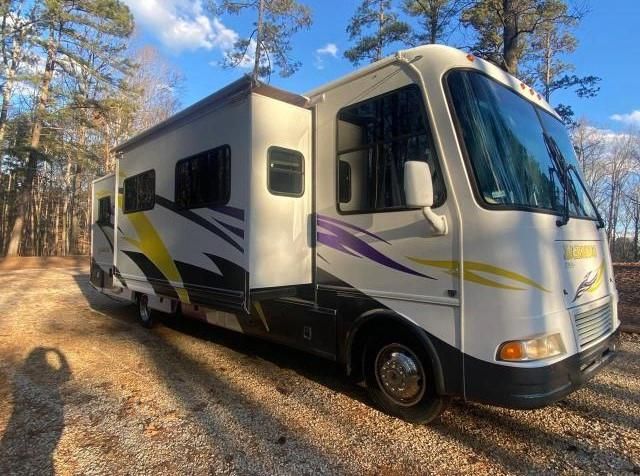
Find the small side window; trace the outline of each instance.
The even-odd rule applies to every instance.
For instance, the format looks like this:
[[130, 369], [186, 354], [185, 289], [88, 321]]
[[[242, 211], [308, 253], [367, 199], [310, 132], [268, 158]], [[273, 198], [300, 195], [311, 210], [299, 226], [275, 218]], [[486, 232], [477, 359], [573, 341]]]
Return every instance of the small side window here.
[[351, 200], [351, 167], [349, 163], [340, 159], [339, 164], [339, 203], [349, 203]]
[[268, 151], [268, 189], [272, 194], [299, 197], [303, 195], [304, 191], [304, 158], [302, 154], [296, 151], [277, 147], [271, 147]]
[[111, 197], [107, 196], [99, 199], [98, 202], [98, 212], [97, 223], [102, 225], [103, 224], [111, 224]]
[[134, 176], [126, 178], [123, 183], [124, 189], [124, 214], [148, 210], [153, 208], [155, 204], [155, 170], [150, 170]]

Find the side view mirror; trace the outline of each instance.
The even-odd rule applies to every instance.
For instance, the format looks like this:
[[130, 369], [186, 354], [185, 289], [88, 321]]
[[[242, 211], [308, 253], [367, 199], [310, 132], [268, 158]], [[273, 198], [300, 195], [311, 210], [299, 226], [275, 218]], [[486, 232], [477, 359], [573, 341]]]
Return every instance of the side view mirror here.
[[420, 161], [407, 161], [404, 165], [404, 189], [407, 206], [412, 207], [421, 208], [425, 217], [439, 235], [445, 235], [448, 231], [446, 217], [437, 215], [431, 210], [434, 202], [433, 183], [430, 168], [428, 163]]
[[404, 188], [407, 206], [418, 208], [433, 207], [433, 184], [429, 165], [425, 162], [419, 161], [407, 161], [404, 165]]

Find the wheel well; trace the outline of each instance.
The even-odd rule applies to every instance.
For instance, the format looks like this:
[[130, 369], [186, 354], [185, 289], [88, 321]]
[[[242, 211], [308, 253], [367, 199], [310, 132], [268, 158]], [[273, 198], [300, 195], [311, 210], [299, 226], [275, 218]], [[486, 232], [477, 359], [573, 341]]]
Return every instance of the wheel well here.
[[368, 338], [373, 335], [409, 334], [415, 336], [429, 356], [438, 394], [444, 394], [444, 380], [441, 363], [436, 350], [426, 332], [397, 314], [386, 311], [365, 314], [360, 317], [353, 326], [353, 330], [347, 344], [347, 373], [358, 382], [364, 380], [364, 351]]

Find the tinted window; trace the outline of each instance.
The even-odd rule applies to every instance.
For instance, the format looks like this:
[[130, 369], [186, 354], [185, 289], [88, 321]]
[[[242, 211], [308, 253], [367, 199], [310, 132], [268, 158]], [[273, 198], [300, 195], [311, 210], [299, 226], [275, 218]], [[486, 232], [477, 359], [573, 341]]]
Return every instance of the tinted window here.
[[111, 224], [111, 200], [110, 196], [109, 196], [98, 199], [98, 213], [97, 224]]
[[175, 198], [176, 204], [182, 208], [195, 208], [215, 206], [220, 206], [228, 203], [230, 196], [230, 148], [227, 144], [179, 161], [176, 165]]
[[557, 166], [549, 155], [544, 138], [544, 131], [533, 105], [511, 90], [481, 74], [467, 71], [453, 71], [447, 78], [461, 134], [469, 156], [481, 196], [486, 203], [493, 205], [508, 205], [555, 210], [562, 205], [562, 193]]
[[130, 213], [152, 209], [155, 203], [155, 170], [150, 170], [128, 178], [124, 179], [124, 213]]
[[[570, 139], [566, 129], [560, 121], [549, 113], [540, 111], [540, 118], [547, 134], [555, 143], [560, 151], [564, 160], [569, 164], [573, 166], [576, 171], [580, 170], [575, 154], [575, 150]], [[574, 173], [569, 173], [569, 212], [571, 216], [586, 217], [597, 219], [597, 214], [593, 207], [585, 189], [581, 186]]]
[[340, 210], [348, 212], [370, 212], [407, 208], [404, 193], [404, 165], [406, 161], [425, 161], [430, 165], [434, 187], [434, 206], [438, 207], [444, 203], [446, 193], [441, 173], [432, 142], [431, 135], [424, 112], [422, 95], [415, 84], [344, 108], [338, 113], [338, 181]]
[[302, 154], [296, 151], [275, 147], [271, 147], [268, 152], [268, 188], [271, 193], [279, 195], [298, 196], [302, 196], [304, 189], [304, 160]]

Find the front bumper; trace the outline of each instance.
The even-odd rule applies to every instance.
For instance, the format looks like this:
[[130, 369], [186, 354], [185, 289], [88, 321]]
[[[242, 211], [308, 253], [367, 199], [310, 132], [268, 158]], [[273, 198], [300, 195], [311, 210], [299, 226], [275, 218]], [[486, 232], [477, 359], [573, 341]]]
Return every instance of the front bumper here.
[[466, 378], [465, 395], [467, 400], [511, 408], [528, 409], [543, 407], [559, 400], [579, 388], [615, 357], [619, 333], [618, 329], [603, 341], [579, 353], [548, 366], [529, 368], [501, 365], [465, 356], [465, 374]]

